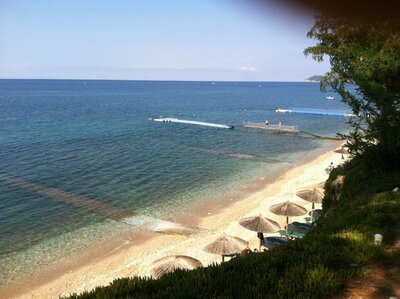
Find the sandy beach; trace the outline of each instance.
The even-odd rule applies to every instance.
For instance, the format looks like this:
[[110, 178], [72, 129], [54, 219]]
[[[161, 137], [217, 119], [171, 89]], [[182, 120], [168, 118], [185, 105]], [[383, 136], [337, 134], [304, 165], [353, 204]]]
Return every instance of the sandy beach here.
[[[294, 166], [273, 181], [268, 181], [262, 190], [248, 194], [243, 198], [230, 203], [227, 207], [223, 208], [216, 206], [212, 209], [201, 211], [202, 217], [194, 212], [193, 216], [196, 220], [198, 227], [206, 229], [208, 231], [190, 236], [159, 234], [153, 233], [139, 240], [129, 236], [121, 239], [119, 248], [105, 246], [104, 251], [98, 258], [91, 258], [89, 263], [83, 261], [68, 269], [59, 269], [57, 275], [46, 278], [47, 282], [29, 285], [7, 293], [0, 296], [2, 298], [54, 298], [93, 289], [97, 286], [105, 286], [117, 278], [138, 275], [143, 276], [151, 274], [151, 266], [152, 262], [164, 256], [180, 254], [191, 256], [201, 261], [205, 265], [221, 262], [221, 258], [204, 252], [202, 248], [224, 233], [242, 238], [250, 242], [250, 248], [258, 248], [258, 240], [255, 233], [245, 229], [239, 225], [238, 221], [244, 217], [261, 214], [276, 221], [283, 227], [285, 223], [285, 217], [275, 215], [269, 212], [269, 206], [289, 200], [310, 210], [312, 204], [299, 198], [294, 194], [305, 187], [316, 184], [326, 180], [328, 176], [324, 169], [332, 162], [337, 166], [341, 161], [341, 155], [333, 152], [332, 148], [328, 151], [299, 166]], [[292, 217], [291, 221], [304, 221], [303, 217]]]

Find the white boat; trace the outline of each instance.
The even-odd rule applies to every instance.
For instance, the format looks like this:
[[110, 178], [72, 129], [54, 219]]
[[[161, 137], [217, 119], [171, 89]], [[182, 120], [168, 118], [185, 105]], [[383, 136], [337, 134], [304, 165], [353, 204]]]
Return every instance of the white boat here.
[[330, 100], [334, 100], [335, 98], [332, 96], [327, 96], [326, 99]]
[[291, 110], [278, 108], [278, 109], [275, 110], [276, 113], [282, 113], [291, 112]]
[[344, 116], [349, 117], [356, 117], [356, 115], [351, 113], [345, 113]]

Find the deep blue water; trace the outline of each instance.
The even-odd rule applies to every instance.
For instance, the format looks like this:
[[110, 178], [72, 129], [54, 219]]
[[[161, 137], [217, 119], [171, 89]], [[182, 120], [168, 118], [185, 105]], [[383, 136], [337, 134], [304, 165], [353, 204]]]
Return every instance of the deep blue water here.
[[270, 134], [261, 134], [240, 130], [229, 130], [178, 124], [159, 124], [146, 121], [149, 117], [170, 116], [239, 126], [244, 121], [279, 123], [298, 126], [303, 130], [326, 135], [347, 131], [346, 118], [335, 116], [274, 113], [275, 108], [302, 108], [347, 110], [339, 100], [326, 100], [327, 95], [320, 92], [318, 83], [215, 82], [177, 82], [131, 81], [35, 80], [0, 80], [0, 269], [0, 282], [6, 281], [19, 274], [14, 265], [33, 264], [37, 269], [65, 255], [64, 248], [68, 247], [70, 253], [82, 249], [87, 242], [94, 243], [130, 228], [118, 221], [123, 216], [137, 214], [168, 219], [177, 211], [195, 201], [211, 200], [293, 163], [305, 153], [322, 146], [323, 142], [312, 139], [283, 137]]

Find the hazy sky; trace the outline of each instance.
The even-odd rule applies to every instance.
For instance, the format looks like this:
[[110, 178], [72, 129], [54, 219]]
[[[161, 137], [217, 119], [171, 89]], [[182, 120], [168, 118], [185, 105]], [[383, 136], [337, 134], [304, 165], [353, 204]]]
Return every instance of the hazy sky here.
[[0, 78], [35, 78], [165, 80], [301, 81], [312, 75], [325, 73], [329, 68], [329, 63], [318, 63], [303, 55], [303, 49], [316, 43], [305, 36], [313, 23], [313, 18], [293, 14], [271, 5], [266, 7], [244, 5], [245, 1], [211, 0], [116, 0], [112, 1], [92, 0], [25, 0], [0, 0]]

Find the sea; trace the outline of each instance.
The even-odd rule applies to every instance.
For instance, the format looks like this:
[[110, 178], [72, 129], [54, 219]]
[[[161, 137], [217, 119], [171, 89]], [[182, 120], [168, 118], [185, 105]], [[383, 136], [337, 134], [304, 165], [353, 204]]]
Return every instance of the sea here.
[[[0, 288], [46, 270], [49, 266], [72, 257], [123, 233], [133, 231], [142, 225], [142, 219], [171, 220], [179, 211], [226, 196], [261, 178], [267, 178], [294, 165], [307, 154], [322, 148], [331, 141], [287, 135], [268, 134], [242, 128], [242, 122], [247, 121], [274, 124], [294, 125], [305, 131], [326, 136], [348, 132], [347, 118], [342, 116], [313, 114], [275, 113], [276, 108], [294, 108], [349, 111], [332, 90], [322, 94], [318, 83], [290, 82], [191, 82], [80, 80], [0, 80]], [[171, 117], [236, 126], [233, 130], [184, 124], [150, 122], [151, 117]], [[327, 100], [326, 96], [333, 96], [335, 100]]]

